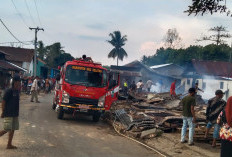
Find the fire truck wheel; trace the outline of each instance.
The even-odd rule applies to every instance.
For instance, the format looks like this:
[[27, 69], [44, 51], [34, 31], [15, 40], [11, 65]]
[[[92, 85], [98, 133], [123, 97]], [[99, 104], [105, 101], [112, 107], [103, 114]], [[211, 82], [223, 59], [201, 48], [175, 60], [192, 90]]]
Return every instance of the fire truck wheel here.
[[57, 118], [59, 119], [63, 119], [64, 115], [64, 111], [63, 107], [59, 107], [57, 113]]
[[93, 122], [98, 122], [100, 118], [101, 114], [100, 112], [95, 112], [93, 115]]

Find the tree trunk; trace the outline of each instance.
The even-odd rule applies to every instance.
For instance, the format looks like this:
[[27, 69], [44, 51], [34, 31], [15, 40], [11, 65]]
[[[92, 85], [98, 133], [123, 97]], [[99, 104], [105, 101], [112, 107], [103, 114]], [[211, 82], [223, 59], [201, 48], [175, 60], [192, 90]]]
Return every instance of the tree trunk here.
[[118, 65], [118, 55], [117, 57], [117, 67]]

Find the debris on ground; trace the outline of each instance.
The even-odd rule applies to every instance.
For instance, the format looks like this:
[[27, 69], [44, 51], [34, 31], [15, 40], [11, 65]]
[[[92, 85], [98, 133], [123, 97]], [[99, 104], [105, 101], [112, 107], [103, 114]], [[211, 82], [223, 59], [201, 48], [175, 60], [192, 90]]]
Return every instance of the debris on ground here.
[[[163, 132], [180, 132], [182, 125], [182, 106], [180, 103], [180, 95], [176, 96], [173, 100], [168, 93], [158, 93], [160, 94], [146, 93], [138, 94], [130, 93], [127, 99], [116, 101], [112, 106], [110, 111], [106, 117], [109, 123], [116, 126], [120, 132], [132, 137], [140, 139], [151, 138], [161, 136]], [[206, 123], [205, 118], [206, 120], [205, 114], [206, 106], [201, 98], [202, 97], [197, 97], [199, 103], [196, 107], [196, 111], [197, 121], [198, 125], [195, 132], [194, 140], [202, 142], [208, 142], [212, 139], [205, 139], [204, 134]], [[209, 138], [212, 134], [213, 128], [209, 135]]]

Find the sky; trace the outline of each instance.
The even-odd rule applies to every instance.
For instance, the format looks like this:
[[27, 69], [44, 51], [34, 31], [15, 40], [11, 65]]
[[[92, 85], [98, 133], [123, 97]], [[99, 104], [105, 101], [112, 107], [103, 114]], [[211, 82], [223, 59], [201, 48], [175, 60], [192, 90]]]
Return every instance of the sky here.
[[[45, 32], [41, 31], [38, 34], [38, 40], [42, 40], [46, 46], [56, 42], [60, 42], [66, 52], [75, 57], [79, 57], [85, 54], [91, 57], [95, 62], [100, 62], [104, 65], [116, 65], [116, 59], [106, 57], [113, 47], [105, 41], [110, 40], [109, 33], [119, 30], [123, 35], [127, 35], [128, 40], [124, 48], [129, 56], [122, 61], [118, 61], [120, 66], [136, 60], [141, 60], [143, 55], [151, 55], [155, 54], [156, 50], [164, 45], [163, 39], [168, 29], [176, 28], [182, 40], [182, 44], [186, 47], [197, 44], [203, 45], [208, 43], [196, 43], [196, 39], [200, 38], [204, 34], [209, 34], [208, 29], [212, 27], [222, 25], [226, 27], [229, 32], [232, 32], [232, 27], [231, 23], [232, 19], [224, 14], [220, 14], [201, 16], [189, 16], [184, 12], [191, 3], [191, 0], [0, 0], [0, 17], [14, 35], [21, 41], [30, 41], [34, 39], [34, 32], [27, 27], [43, 27]], [[7, 42], [12, 42], [16, 41], [0, 23], [0, 43]], [[29, 46], [22, 46], [26, 48], [33, 48], [33, 45]], [[229, 38], [228, 43], [232, 42]]]

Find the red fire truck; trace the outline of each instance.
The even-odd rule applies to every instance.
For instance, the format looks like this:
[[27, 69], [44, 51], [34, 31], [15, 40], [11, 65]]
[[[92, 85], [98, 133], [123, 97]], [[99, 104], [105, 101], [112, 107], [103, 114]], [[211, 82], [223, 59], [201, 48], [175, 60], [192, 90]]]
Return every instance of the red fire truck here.
[[101, 64], [92, 62], [92, 60], [88, 61], [81, 59], [79, 60], [75, 60], [66, 62], [63, 67], [60, 68], [60, 83], [59, 87], [56, 92], [57, 93], [53, 102], [53, 109], [56, 109], [57, 113], [57, 119], [63, 119], [65, 113], [73, 114], [74, 115], [77, 113], [84, 113], [93, 116], [93, 121], [97, 122], [104, 111], [110, 109], [112, 103], [117, 100], [118, 96], [119, 88], [119, 74], [107, 73], [107, 69], [103, 68]]

